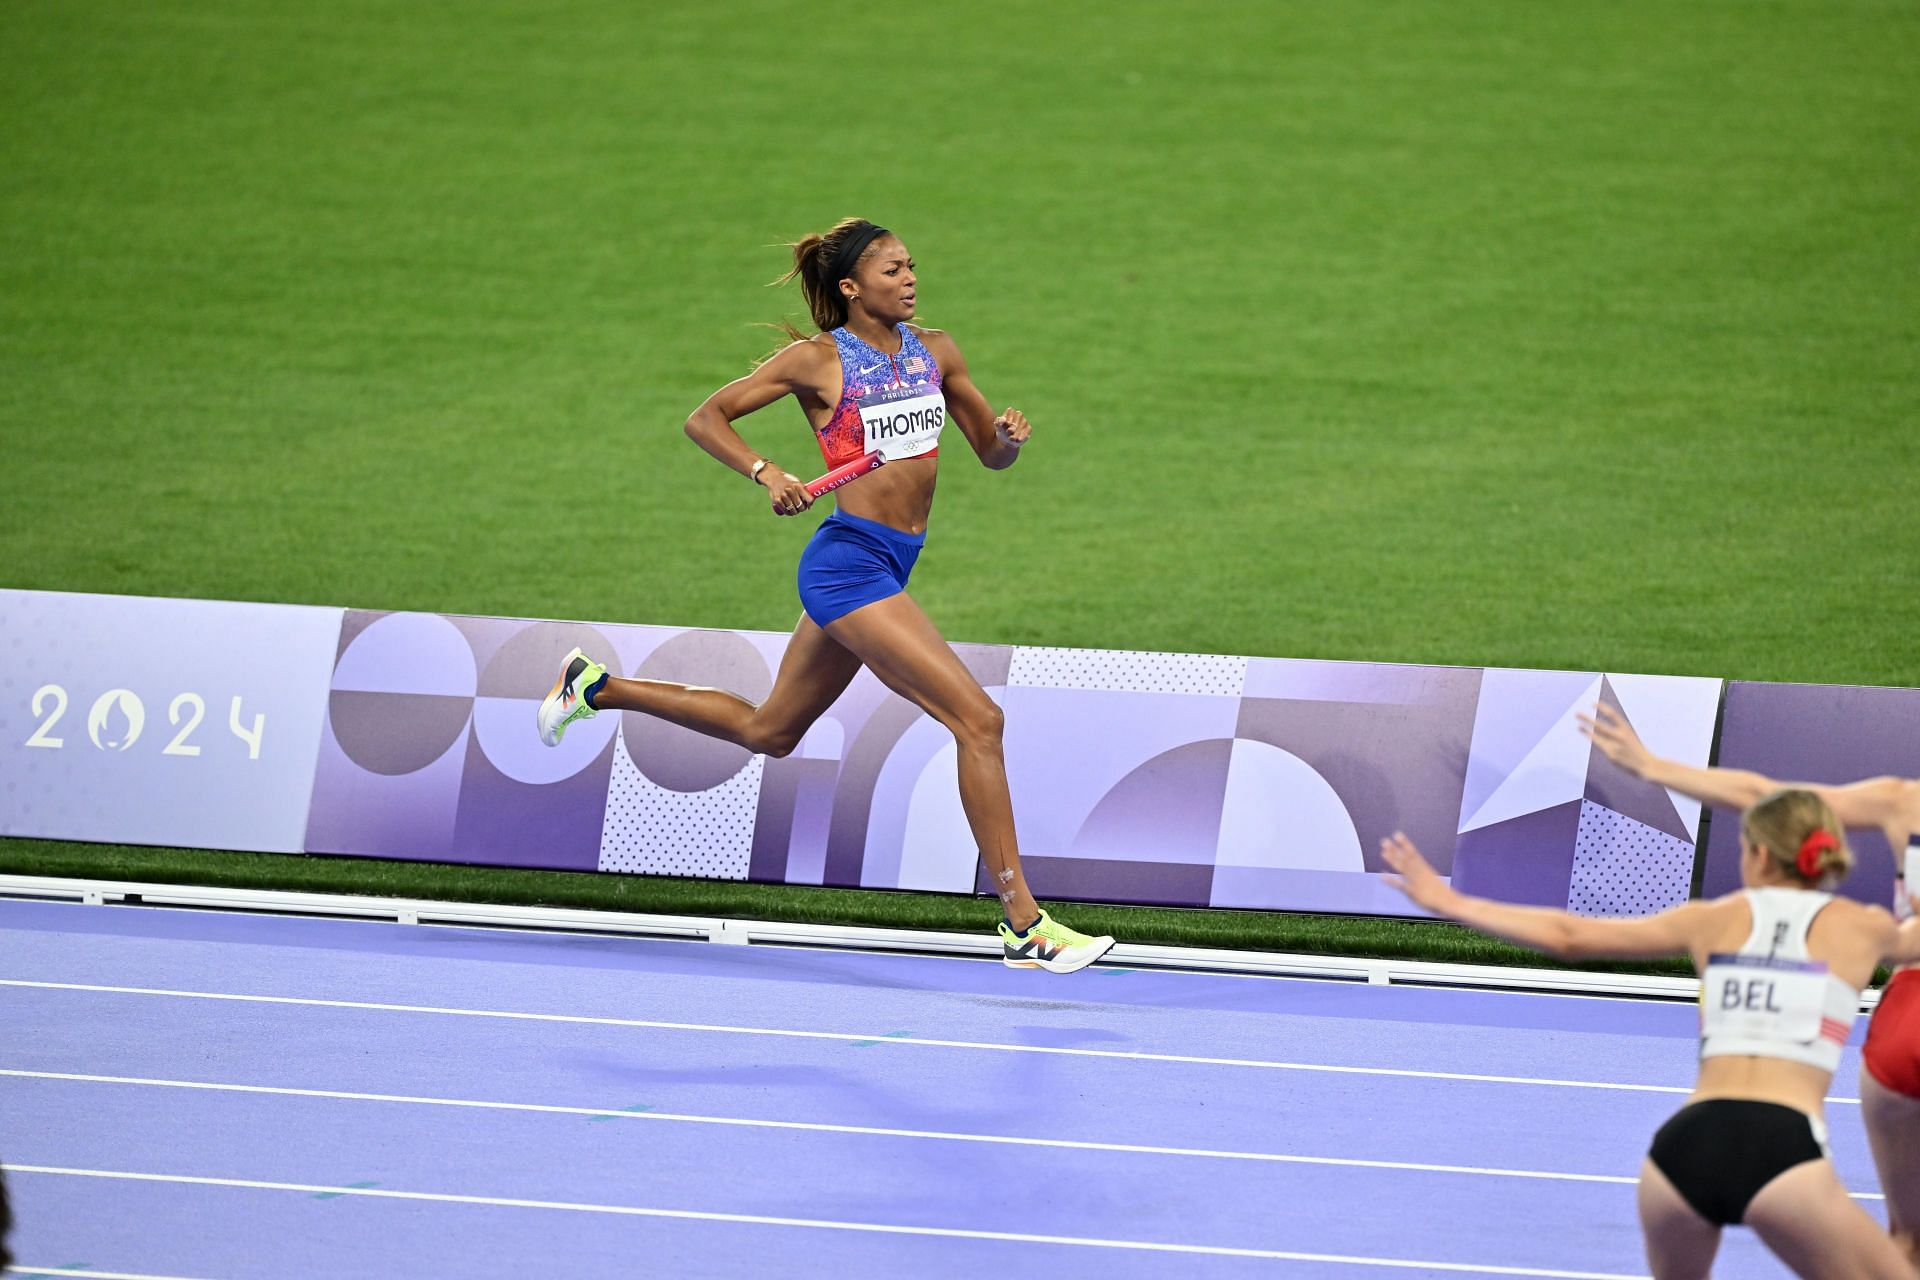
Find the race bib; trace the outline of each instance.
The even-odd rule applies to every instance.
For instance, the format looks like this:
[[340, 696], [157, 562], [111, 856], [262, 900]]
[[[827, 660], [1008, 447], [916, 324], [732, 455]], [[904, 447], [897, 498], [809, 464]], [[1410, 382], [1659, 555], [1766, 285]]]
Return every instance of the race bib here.
[[883, 389], [861, 400], [860, 407], [866, 451], [880, 453], [889, 461], [922, 455], [935, 448], [947, 418], [946, 401], [937, 389], [931, 390], [924, 386]]
[[1705, 971], [1701, 997], [1701, 1025], [1705, 1036], [1810, 1043], [1819, 1036], [1829, 971], [1824, 963], [1774, 959], [1750, 955], [1712, 955]]

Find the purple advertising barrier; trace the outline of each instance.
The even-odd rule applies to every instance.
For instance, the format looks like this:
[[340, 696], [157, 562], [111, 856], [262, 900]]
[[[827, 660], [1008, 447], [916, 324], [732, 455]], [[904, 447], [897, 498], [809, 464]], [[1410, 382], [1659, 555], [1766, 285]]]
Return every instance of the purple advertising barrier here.
[[[1418, 915], [1384, 879], [1379, 840], [1404, 829], [1463, 887], [1506, 899], [1621, 913], [1661, 908], [1686, 897], [1699, 807], [1615, 771], [1579, 734], [1573, 715], [1603, 700], [1619, 707], [1662, 755], [1705, 763], [1720, 683], [1703, 679], [959, 645], [960, 657], [1006, 713], [1006, 754], [1023, 859], [1038, 895], [1104, 901]], [[352, 612], [343, 626], [313, 793], [307, 848], [319, 852], [812, 884], [990, 892], [958, 796], [955, 744], [942, 727], [863, 672], [786, 759], [769, 759], [635, 713], [608, 714], [572, 726], [559, 749], [538, 743], [534, 714], [565, 653], [577, 644], [616, 674], [715, 686], [764, 698], [788, 641], [783, 634]]]
[[[565, 869], [684, 875], [794, 883], [967, 891], [978, 858], [959, 811], [951, 738], [864, 670], [787, 758], [774, 760], [638, 713], [609, 713], [572, 725], [556, 749], [539, 742], [534, 716], [567, 651], [578, 645], [615, 675], [712, 685], [757, 700], [766, 696], [789, 637], [784, 634], [352, 611], [341, 631], [330, 704], [315, 777], [306, 848], [315, 852]], [[1003, 684], [1008, 650], [961, 644], [959, 654], [990, 692]]]
[[344, 612], [333, 608], [0, 590], [0, 835], [281, 852], [301, 852], [316, 755], [327, 698], [327, 673]]
[[[1735, 681], [1728, 688], [1717, 764], [1757, 772], [1783, 782], [1845, 783], [1885, 775], [1920, 778], [1920, 689], [1829, 685], [1775, 684]], [[1894, 867], [1892, 852], [1881, 832], [1855, 830], [1848, 834], [1856, 855], [1856, 867], [1840, 891], [1862, 901], [1892, 906]], [[1738, 819], [1731, 811], [1715, 810], [1704, 865], [1703, 895], [1716, 896], [1739, 887]]]
[[1689, 896], [1701, 807], [1686, 797], [1643, 782], [1613, 765], [1579, 731], [1576, 716], [1603, 702], [1618, 710], [1656, 753], [1694, 765], [1706, 764], [1722, 682], [1710, 678], [1488, 669], [1481, 684], [1462, 795], [1453, 882], [1465, 892], [1600, 915], [1642, 914], [1678, 904]]
[[1580, 734], [1574, 715], [1604, 700], [1619, 708], [1664, 755], [1705, 763], [1721, 685], [1710, 679], [1021, 648], [1014, 651], [1005, 694], [1008, 761], [1028, 878], [1039, 894], [1110, 901], [1396, 915], [1420, 915], [1385, 879], [1379, 841], [1403, 830], [1464, 890], [1500, 898], [1608, 915], [1656, 910], [1686, 899], [1691, 880], [1699, 806], [1620, 773]]

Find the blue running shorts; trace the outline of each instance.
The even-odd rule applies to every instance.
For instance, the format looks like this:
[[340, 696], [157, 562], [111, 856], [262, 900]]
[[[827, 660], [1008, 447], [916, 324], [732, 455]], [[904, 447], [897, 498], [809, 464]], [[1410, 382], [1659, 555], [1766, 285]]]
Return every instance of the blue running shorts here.
[[908, 534], [882, 524], [836, 510], [818, 527], [798, 561], [798, 590], [806, 614], [822, 628], [856, 609], [903, 591], [925, 540], [925, 534]]

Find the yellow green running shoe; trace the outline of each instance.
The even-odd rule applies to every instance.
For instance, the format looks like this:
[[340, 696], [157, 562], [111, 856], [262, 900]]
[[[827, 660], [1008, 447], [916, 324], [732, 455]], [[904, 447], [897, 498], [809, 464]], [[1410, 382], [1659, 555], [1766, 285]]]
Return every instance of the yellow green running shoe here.
[[551, 747], [559, 745], [567, 726], [576, 721], [591, 718], [598, 713], [585, 700], [585, 691], [606, 674], [606, 667], [587, 658], [581, 649], [575, 648], [564, 658], [559, 678], [538, 708], [538, 728], [542, 742]]
[[1004, 919], [997, 928], [1003, 943], [1003, 961], [1006, 966], [1019, 968], [1039, 968], [1058, 973], [1074, 972], [1098, 960], [1114, 945], [1114, 938], [1107, 936], [1089, 937], [1055, 921], [1043, 908], [1036, 922], [1023, 933], [1016, 933]]

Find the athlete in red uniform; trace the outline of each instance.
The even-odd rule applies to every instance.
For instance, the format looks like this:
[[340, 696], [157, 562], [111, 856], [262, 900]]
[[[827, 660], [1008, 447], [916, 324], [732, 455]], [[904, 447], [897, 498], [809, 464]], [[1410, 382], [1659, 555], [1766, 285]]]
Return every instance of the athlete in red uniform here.
[[[1903, 918], [1913, 913], [1909, 896], [1920, 889], [1920, 780], [1884, 776], [1839, 786], [1778, 781], [1751, 771], [1690, 766], [1653, 755], [1620, 713], [1602, 703], [1591, 717], [1581, 716], [1582, 728], [1609, 759], [1631, 773], [1709, 804], [1743, 810], [1782, 787], [1807, 790], [1823, 798], [1846, 827], [1880, 830], [1897, 858], [1894, 913]], [[1906, 966], [1895, 970], [1870, 1021], [1859, 1075], [1863, 1117], [1884, 1192], [1892, 1230], [1911, 1257], [1920, 1258], [1920, 1096], [1920, 968]]]

